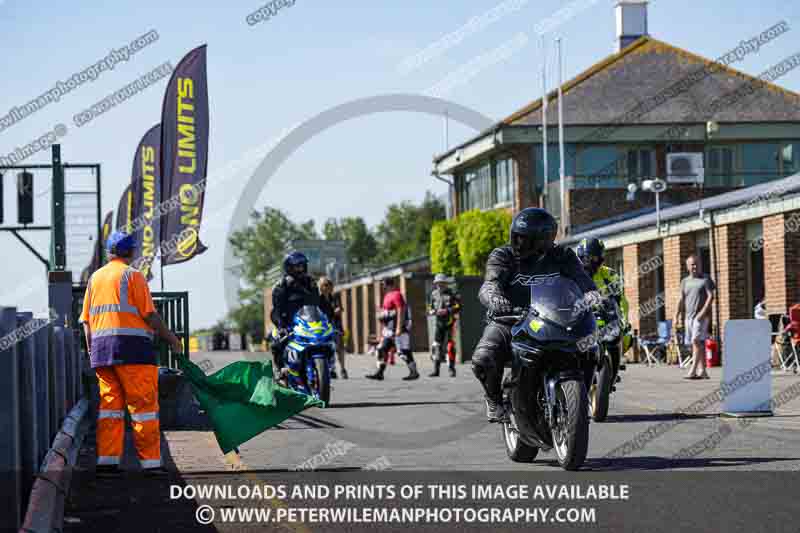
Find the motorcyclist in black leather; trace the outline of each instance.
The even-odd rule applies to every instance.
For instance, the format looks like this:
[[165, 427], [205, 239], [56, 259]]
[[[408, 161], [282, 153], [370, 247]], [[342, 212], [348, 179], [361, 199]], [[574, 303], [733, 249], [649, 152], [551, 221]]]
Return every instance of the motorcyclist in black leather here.
[[272, 293], [272, 307], [270, 318], [276, 329], [273, 335], [272, 350], [275, 367], [280, 371], [284, 367], [282, 354], [288, 340], [287, 335], [292, 328], [295, 314], [305, 305], [320, 305], [320, 297], [317, 284], [308, 273], [308, 261], [305, 255], [300, 252], [292, 252], [285, 257], [283, 264], [284, 275], [274, 287]]
[[598, 298], [596, 287], [573, 250], [554, 244], [558, 223], [545, 209], [527, 208], [518, 213], [513, 219], [510, 231], [510, 244], [492, 250], [487, 262], [484, 281], [479, 292], [479, 300], [487, 309], [487, 325], [475, 349], [472, 360], [474, 373], [484, 387], [487, 406], [487, 417], [491, 423], [501, 421], [505, 415], [502, 399], [502, 380], [504, 365], [511, 360], [511, 324], [497, 322], [498, 317], [518, 314], [529, 306], [532, 280], [540, 276], [557, 273], [574, 280], [584, 293], [592, 293], [587, 297], [591, 300]]

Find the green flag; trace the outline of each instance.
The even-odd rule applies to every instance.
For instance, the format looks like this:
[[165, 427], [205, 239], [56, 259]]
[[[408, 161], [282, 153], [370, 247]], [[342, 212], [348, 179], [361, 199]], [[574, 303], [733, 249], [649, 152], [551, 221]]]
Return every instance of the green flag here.
[[179, 355], [178, 360], [180, 368], [191, 384], [196, 398], [209, 417], [222, 452], [226, 454], [267, 429], [310, 407], [324, 407], [323, 401], [281, 386], [273, 381], [272, 361], [237, 361], [208, 376], [184, 355]]

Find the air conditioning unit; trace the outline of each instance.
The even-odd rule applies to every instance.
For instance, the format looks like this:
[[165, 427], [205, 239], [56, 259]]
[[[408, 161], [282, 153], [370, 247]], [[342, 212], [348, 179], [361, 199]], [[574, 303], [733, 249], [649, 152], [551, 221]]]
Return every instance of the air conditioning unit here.
[[670, 183], [679, 183], [702, 184], [704, 181], [704, 172], [703, 153], [673, 153], [667, 155], [667, 181]]

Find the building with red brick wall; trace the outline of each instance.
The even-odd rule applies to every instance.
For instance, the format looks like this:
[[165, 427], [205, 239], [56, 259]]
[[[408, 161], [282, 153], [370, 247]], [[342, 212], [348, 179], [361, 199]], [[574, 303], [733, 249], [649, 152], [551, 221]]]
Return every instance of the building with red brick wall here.
[[660, 213], [660, 227], [655, 212], [622, 221], [606, 224], [561, 240], [562, 244], [574, 247], [584, 238], [598, 237], [606, 244], [606, 262], [621, 273], [625, 282], [624, 291], [629, 302], [632, 327], [642, 336], [655, 335], [658, 321], [674, 319], [677, 309], [681, 279], [687, 275], [685, 261], [691, 254], [699, 257], [704, 273], [710, 276], [716, 285], [712, 322], [713, 333], [720, 339], [727, 320], [753, 318], [755, 305], [764, 300], [768, 314], [786, 314], [790, 306], [800, 301], [800, 173], [774, 182], [737, 190], [713, 197], [664, 209]]
[[[676, 185], [660, 196], [664, 208], [787, 177], [800, 171], [800, 96], [773, 83], [800, 61], [800, 55], [793, 55], [756, 78], [733, 68], [740, 59], [731, 54], [713, 61], [647, 35], [647, 1], [616, 2], [618, 50], [562, 85], [566, 220], [560, 220], [562, 236], [584, 232], [595, 224], [653, 207], [652, 195], [638, 195], [634, 201], [626, 200], [626, 187], [652, 178], [667, 177], [667, 158], [672, 153], [703, 153], [704, 186]], [[559, 168], [557, 90], [547, 93], [547, 113], [543, 108], [544, 98], [537, 99], [475, 137], [434, 158], [433, 174], [452, 183], [451, 200], [454, 215], [467, 210], [505, 208], [515, 211], [531, 206], [544, 207], [561, 219]], [[548, 129], [547, 170], [545, 177], [542, 123], [545, 114]], [[776, 40], [789, 29], [783, 22], [767, 31]]]

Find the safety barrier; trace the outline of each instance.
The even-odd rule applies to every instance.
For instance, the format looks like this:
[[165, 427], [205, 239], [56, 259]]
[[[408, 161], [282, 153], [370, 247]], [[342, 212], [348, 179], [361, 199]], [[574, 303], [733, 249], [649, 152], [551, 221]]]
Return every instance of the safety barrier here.
[[85, 395], [82, 378], [84, 363], [75, 330], [56, 324], [52, 319], [34, 318], [31, 312], [19, 312], [14, 307], [0, 307], [0, 530], [20, 528], [28, 503], [28, 496], [67, 415]]

